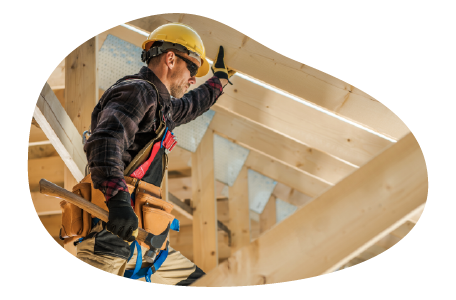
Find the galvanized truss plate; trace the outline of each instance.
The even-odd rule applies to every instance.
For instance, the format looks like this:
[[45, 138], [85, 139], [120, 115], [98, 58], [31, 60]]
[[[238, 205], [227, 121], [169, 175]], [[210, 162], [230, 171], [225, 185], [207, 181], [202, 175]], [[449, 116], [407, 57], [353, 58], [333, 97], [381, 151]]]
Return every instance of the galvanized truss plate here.
[[280, 222], [292, 214], [297, 210], [297, 207], [293, 205], [278, 198], [276, 200], [276, 222], [278, 223]]
[[98, 53], [99, 83], [99, 87], [104, 90], [108, 88], [121, 78], [127, 75], [137, 74], [141, 68], [146, 65], [140, 59], [142, 50], [141, 48], [109, 34], [103, 44]]
[[215, 179], [230, 186], [233, 185], [246, 160], [249, 153], [249, 150], [230, 141], [215, 134], [214, 137], [214, 158]]
[[250, 210], [252, 210], [259, 214], [261, 214], [271, 195], [273, 190], [277, 183], [277, 182], [269, 178], [254, 171], [249, 169], [248, 172], [249, 199], [249, 204]]
[[215, 111], [209, 110], [194, 120], [188, 123], [175, 128], [173, 132], [176, 137], [178, 141], [177, 145], [182, 148], [192, 152], [193, 153], [195, 152], [209, 125], [212, 119], [215, 114]]

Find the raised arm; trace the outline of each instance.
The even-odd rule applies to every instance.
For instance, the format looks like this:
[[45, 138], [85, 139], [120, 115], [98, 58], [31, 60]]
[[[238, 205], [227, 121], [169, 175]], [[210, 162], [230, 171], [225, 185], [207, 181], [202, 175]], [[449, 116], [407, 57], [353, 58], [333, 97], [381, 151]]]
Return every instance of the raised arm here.
[[175, 122], [177, 126], [190, 122], [208, 110], [216, 101], [223, 92], [223, 88], [227, 85], [231, 76], [235, 74], [235, 71], [227, 67], [224, 61], [224, 50], [222, 46], [220, 46], [218, 54], [213, 66], [212, 65], [212, 70], [215, 75], [199, 87], [187, 93], [181, 99], [173, 99], [172, 104], [173, 121]]

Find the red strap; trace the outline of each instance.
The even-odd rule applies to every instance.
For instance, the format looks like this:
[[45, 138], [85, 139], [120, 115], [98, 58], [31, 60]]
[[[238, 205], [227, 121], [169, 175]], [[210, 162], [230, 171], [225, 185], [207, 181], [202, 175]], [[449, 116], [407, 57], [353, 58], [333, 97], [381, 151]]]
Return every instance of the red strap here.
[[149, 168], [151, 164], [154, 159], [160, 148], [160, 142], [156, 142], [153, 146], [150, 157], [149, 157], [147, 161], [146, 161], [131, 174], [130, 177], [141, 179], [143, 178], [146, 172]]

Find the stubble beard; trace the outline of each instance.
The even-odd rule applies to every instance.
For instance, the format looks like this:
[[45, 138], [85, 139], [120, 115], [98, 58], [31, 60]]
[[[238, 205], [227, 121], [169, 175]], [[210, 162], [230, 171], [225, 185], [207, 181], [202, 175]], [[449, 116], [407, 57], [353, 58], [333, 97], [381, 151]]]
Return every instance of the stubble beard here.
[[181, 86], [175, 83], [176, 84], [171, 84], [170, 89], [170, 94], [175, 98], [181, 98], [184, 94], [184, 89], [185, 85], [181, 85]]

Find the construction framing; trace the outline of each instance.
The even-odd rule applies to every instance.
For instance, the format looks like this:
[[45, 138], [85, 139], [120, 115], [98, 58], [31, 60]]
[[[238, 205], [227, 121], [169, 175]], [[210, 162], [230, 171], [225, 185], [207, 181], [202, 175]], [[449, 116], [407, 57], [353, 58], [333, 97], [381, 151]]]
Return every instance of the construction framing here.
[[[90, 39], [66, 57], [50, 77], [39, 96], [34, 112], [29, 143], [29, 180], [32, 199], [38, 214], [50, 233], [56, 238], [60, 210], [58, 201], [38, 194], [38, 179], [45, 178], [68, 189], [84, 177], [87, 160], [82, 148], [82, 132], [90, 127], [90, 114], [103, 91], [99, 89], [97, 55], [109, 34], [138, 47], [148, 33], [160, 25], [177, 21], [189, 24], [201, 35], [209, 58], [214, 58], [220, 44], [225, 47], [227, 64], [246, 76], [235, 76], [213, 108], [215, 113], [195, 153], [177, 147], [170, 154], [170, 163], [162, 186], [166, 200], [175, 204], [174, 214], [181, 222], [181, 232], [170, 234], [171, 245], [201, 267], [208, 274], [193, 285], [200, 286], [226, 286], [266, 284], [307, 278], [346, 268], [376, 256], [393, 246], [411, 230], [423, 211], [427, 195], [427, 174], [424, 158], [417, 142], [404, 123], [380, 102], [353, 86], [322, 72], [274, 52], [239, 32], [213, 20], [187, 14], [168, 14], [137, 19], [126, 26], [115, 27]], [[217, 181], [215, 173], [214, 134], [248, 150], [248, 155], [232, 186]], [[249, 209], [249, 174], [251, 170], [277, 183], [260, 213]], [[280, 206], [295, 207], [296, 211], [281, 221]], [[66, 244], [65, 249], [74, 254], [75, 248]], [[197, 85], [208, 79], [210, 75], [199, 79]]]

